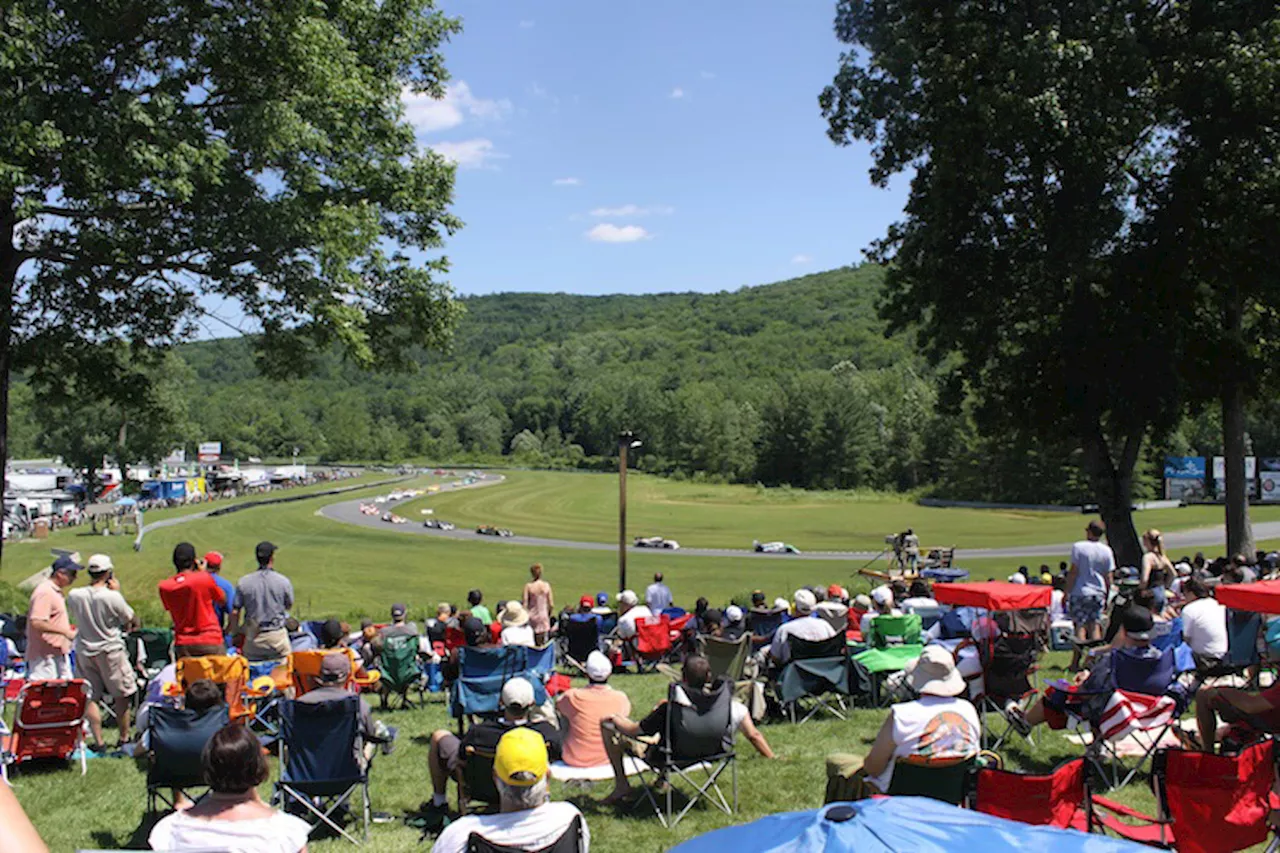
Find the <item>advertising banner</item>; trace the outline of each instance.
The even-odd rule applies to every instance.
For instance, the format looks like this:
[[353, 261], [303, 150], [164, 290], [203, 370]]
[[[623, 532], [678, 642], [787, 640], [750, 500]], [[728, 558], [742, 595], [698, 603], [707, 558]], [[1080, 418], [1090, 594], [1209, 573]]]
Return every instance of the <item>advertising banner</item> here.
[[1192, 480], [1204, 481], [1206, 477], [1206, 461], [1204, 457], [1166, 456], [1164, 476], [1167, 479]]
[[186, 453], [184, 448], [180, 448], [172, 451], [164, 458], [163, 462], [168, 465], [180, 465], [186, 462]]
[[1165, 499], [1192, 502], [1205, 500], [1205, 485], [1203, 480], [1181, 479], [1166, 479], [1165, 484]]
[[201, 442], [198, 447], [198, 460], [201, 462], [216, 462], [220, 460], [222, 449], [221, 442]]
[[1263, 471], [1260, 476], [1261, 482], [1261, 498], [1262, 502], [1280, 501], [1280, 472], [1272, 471]]
[[[1253, 456], [1246, 456], [1245, 463], [1246, 495], [1252, 499], [1258, 497], [1257, 473], [1257, 459]], [[1213, 471], [1216, 493], [1219, 498], [1224, 497], [1226, 488], [1225, 479], [1225, 457], [1215, 456], [1213, 460]]]

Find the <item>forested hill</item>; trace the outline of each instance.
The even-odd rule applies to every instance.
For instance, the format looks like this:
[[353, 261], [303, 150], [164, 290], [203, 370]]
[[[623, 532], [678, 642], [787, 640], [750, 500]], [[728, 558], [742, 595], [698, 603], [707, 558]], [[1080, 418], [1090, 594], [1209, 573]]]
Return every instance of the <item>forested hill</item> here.
[[[963, 405], [940, 405], [937, 375], [915, 353], [909, 333], [887, 337], [875, 310], [884, 273], [867, 264], [725, 293], [588, 296], [513, 293], [469, 298], [450, 353], [419, 353], [420, 370], [403, 374], [365, 373], [333, 356], [321, 358], [307, 378], [280, 384], [257, 376], [247, 339], [229, 339], [189, 344], [178, 349], [194, 375], [185, 385], [190, 402], [186, 441], [220, 440], [230, 456], [287, 456], [294, 450], [331, 460], [505, 461], [532, 466], [603, 467], [613, 464], [618, 430], [633, 429], [644, 443], [636, 463], [647, 470], [736, 481], [827, 488], [907, 489], [937, 485], [953, 496], [1037, 501], [1078, 497], [1067, 450], [1034, 448], [978, 438]], [[19, 393], [12, 420], [15, 449], [60, 452], [41, 444], [38, 418], [24, 417], [24, 393]]]

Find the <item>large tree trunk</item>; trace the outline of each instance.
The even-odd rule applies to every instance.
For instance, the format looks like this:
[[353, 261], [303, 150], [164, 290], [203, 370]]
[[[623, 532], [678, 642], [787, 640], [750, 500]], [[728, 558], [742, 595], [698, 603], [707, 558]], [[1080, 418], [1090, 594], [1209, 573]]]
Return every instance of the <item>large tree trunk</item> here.
[[[1229, 555], [1242, 554], [1248, 558], [1253, 558], [1255, 549], [1250, 519], [1245, 466], [1246, 445], [1245, 436], [1245, 388], [1238, 374], [1232, 370], [1223, 371], [1221, 393], [1225, 487], [1225, 518], [1227, 551]], [[1243, 356], [1243, 308], [1238, 291], [1228, 294], [1224, 314], [1224, 332], [1233, 355]]]
[[1096, 425], [1087, 432], [1083, 442], [1084, 462], [1102, 518], [1107, 530], [1107, 540], [1114, 552], [1118, 566], [1141, 566], [1142, 552], [1132, 515], [1132, 487], [1133, 475], [1142, 441], [1142, 435], [1129, 436], [1126, 440], [1118, 461], [1114, 459], [1102, 431]]

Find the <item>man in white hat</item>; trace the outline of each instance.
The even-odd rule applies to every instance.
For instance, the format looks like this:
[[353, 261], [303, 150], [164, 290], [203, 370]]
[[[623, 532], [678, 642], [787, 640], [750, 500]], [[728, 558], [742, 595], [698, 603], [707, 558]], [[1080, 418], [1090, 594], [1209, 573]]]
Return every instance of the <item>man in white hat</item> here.
[[139, 626], [134, 612], [119, 591], [119, 582], [115, 579], [113, 563], [107, 554], [93, 554], [87, 564], [90, 586], [72, 590], [67, 596], [66, 606], [77, 627], [75, 643], [76, 674], [86, 681], [90, 702], [86, 708], [95, 750], [101, 751], [103, 747], [101, 716], [97, 705], [111, 697], [119, 728], [121, 745], [129, 741], [131, 700], [137, 690], [137, 678], [130, 663], [126, 649], [125, 633]]
[[836, 635], [836, 630], [831, 624], [815, 615], [814, 611], [817, 604], [816, 597], [811, 590], [802, 588], [796, 591], [793, 597], [795, 617], [778, 628], [769, 647], [769, 656], [780, 666], [788, 662], [790, 658], [790, 640], [794, 637], [810, 641], [820, 641], [828, 639]]
[[564, 723], [563, 759], [566, 764], [576, 767], [592, 767], [609, 763], [600, 724], [607, 717], [628, 717], [631, 712], [631, 702], [626, 694], [609, 686], [607, 682], [613, 671], [607, 656], [599, 651], [593, 651], [586, 657], [585, 668], [589, 685], [568, 690], [557, 699], [556, 708]]
[[654, 614], [647, 605], [640, 603], [637, 595], [632, 589], [622, 590], [618, 597], [619, 611], [619, 619], [615, 630], [618, 637], [624, 640], [628, 640], [635, 637], [637, 632], [636, 621], [650, 617]]
[[499, 618], [503, 627], [500, 636], [500, 646], [516, 646], [535, 647], [535, 635], [529, 624], [530, 620], [528, 613], [522, 604], [517, 601], [508, 601], [501, 613]]
[[891, 588], [887, 585], [881, 585], [872, 589], [870, 596], [872, 607], [860, 618], [860, 630], [864, 638], [869, 636], [872, 621], [880, 615], [894, 616], [902, 615], [900, 610], [895, 606], [895, 602]]
[[953, 655], [940, 645], [927, 645], [920, 658], [906, 666], [907, 682], [919, 699], [893, 705], [865, 759], [843, 753], [827, 757], [828, 799], [856, 799], [889, 791], [895, 763], [901, 760], [945, 765], [975, 757], [980, 749], [980, 722], [976, 709], [967, 699], [959, 698], [966, 690], [966, 683], [956, 667]]

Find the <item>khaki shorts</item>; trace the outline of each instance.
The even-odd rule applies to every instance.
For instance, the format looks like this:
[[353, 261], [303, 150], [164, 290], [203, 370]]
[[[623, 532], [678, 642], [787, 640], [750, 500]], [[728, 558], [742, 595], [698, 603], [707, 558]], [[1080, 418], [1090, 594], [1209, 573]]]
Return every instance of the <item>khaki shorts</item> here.
[[266, 661], [281, 660], [288, 657], [291, 651], [291, 647], [287, 629], [281, 628], [264, 631], [259, 633], [251, 639], [247, 639], [241, 653], [250, 661]]
[[77, 655], [76, 666], [79, 674], [87, 683], [89, 700], [100, 700], [108, 696], [116, 698], [131, 697], [137, 692], [137, 679], [132, 669], [126, 652], [122, 648], [93, 655]]

